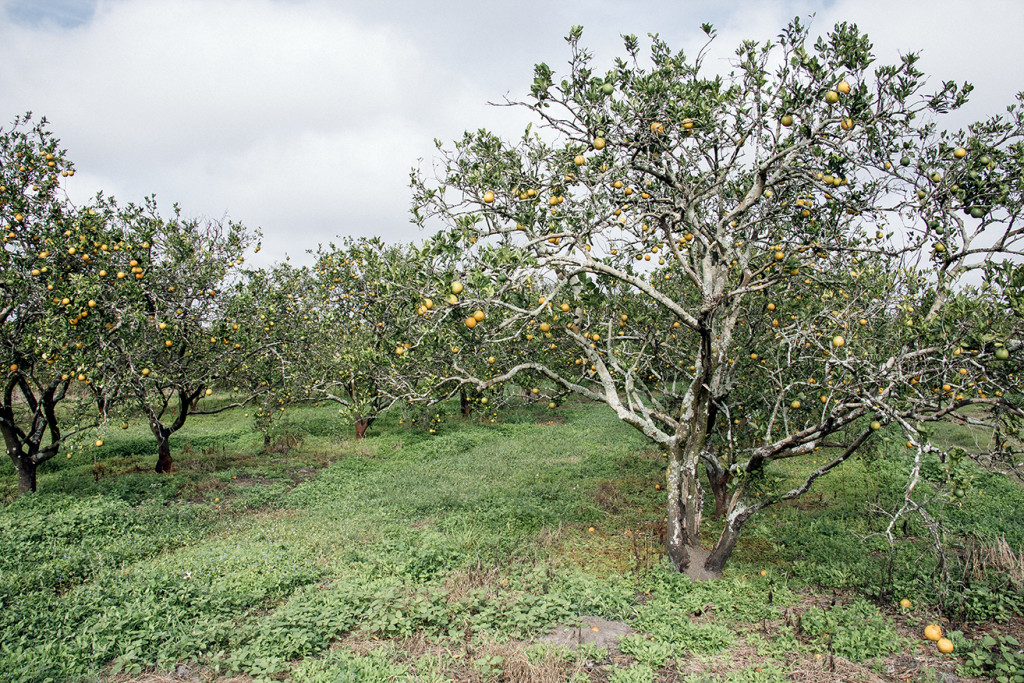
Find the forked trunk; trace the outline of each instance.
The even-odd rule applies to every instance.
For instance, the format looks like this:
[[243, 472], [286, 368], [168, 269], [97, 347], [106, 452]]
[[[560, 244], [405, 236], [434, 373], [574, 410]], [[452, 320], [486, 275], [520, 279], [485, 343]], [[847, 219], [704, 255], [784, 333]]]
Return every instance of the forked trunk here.
[[[6, 450], [15, 469], [18, 483], [19, 495], [37, 491], [37, 473], [38, 463], [43, 459], [34, 456], [38, 455], [30, 450], [31, 446], [21, 441], [13, 430], [4, 427], [3, 433]], [[5, 416], [9, 420], [10, 410]]]
[[160, 414], [148, 408], [150, 429], [158, 441], [158, 457], [155, 469], [157, 473], [170, 472], [172, 464], [169, 441], [170, 436], [183, 427], [190, 412], [191, 407], [203, 392], [205, 388], [201, 386], [190, 393], [182, 387], [177, 390], [177, 414], [173, 423], [169, 427], [160, 422]]
[[[730, 472], [716, 460], [708, 438], [717, 417], [714, 405], [716, 356], [710, 332], [703, 332], [701, 338], [700, 370], [683, 405], [683, 430], [669, 448], [667, 537], [668, 555], [675, 567], [697, 581], [720, 576], [726, 562], [733, 549], [741, 527], [749, 513], [729, 515], [728, 485]], [[714, 497], [716, 516], [727, 515], [726, 531], [710, 553], [702, 547], [700, 541], [704, 494], [699, 471], [702, 462]]]

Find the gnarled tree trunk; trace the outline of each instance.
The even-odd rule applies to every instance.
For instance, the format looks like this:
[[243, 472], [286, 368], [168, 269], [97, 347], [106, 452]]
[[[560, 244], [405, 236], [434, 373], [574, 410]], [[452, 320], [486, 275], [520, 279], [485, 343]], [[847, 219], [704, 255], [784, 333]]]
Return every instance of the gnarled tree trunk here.
[[[0, 427], [7, 453], [13, 464], [17, 475], [19, 494], [37, 492], [37, 469], [40, 464], [55, 456], [59, 450], [62, 438], [56, 414], [56, 405], [65, 398], [69, 380], [54, 381], [43, 387], [37, 394], [24, 376], [17, 376], [9, 381], [4, 389], [3, 400], [0, 404]], [[13, 396], [15, 387], [19, 388], [32, 414], [28, 420], [29, 426], [24, 430], [15, 422], [14, 401]], [[44, 446], [44, 438], [49, 432], [49, 444]]]

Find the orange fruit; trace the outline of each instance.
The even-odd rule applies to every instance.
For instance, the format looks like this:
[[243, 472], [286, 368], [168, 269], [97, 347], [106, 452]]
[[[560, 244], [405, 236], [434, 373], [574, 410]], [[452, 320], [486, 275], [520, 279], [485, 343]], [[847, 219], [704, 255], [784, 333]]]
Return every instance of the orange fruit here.
[[954, 648], [952, 641], [946, 638], [940, 638], [937, 642], [937, 649], [942, 653], [947, 654], [953, 652]]
[[936, 624], [928, 624], [924, 630], [924, 635], [927, 640], [938, 641], [943, 635], [942, 629]]
[[849, 94], [851, 90], [850, 84], [844, 80], [838, 84], [836, 89], [841, 93], [845, 94]]

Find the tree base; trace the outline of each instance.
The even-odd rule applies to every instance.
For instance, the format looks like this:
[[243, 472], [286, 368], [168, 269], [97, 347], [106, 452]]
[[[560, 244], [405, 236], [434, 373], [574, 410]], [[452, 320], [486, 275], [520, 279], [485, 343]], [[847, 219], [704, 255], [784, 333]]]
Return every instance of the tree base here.
[[701, 547], [688, 546], [687, 550], [689, 558], [689, 562], [686, 568], [679, 571], [687, 576], [694, 582], [701, 582], [713, 579], [721, 578], [723, 575], [721, 571], [710, 571], [705, 566], [707, 560], [712, 552]]

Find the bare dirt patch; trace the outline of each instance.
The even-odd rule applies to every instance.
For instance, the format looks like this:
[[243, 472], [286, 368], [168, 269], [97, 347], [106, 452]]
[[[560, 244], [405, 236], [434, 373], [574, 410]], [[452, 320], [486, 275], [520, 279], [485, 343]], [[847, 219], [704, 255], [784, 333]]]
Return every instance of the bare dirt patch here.
[[591, 644], [617, 652], [617, 643], [623, 636], [630, 635], [634, 632], [633, 628], [627, 623], [619, 621], [610, 621], [599, 617], [581, 616], [579, 625], [557, 629], [551, 633], [538, 639], [537, 642], [569, 647], [575, 649], [584, 644]]

